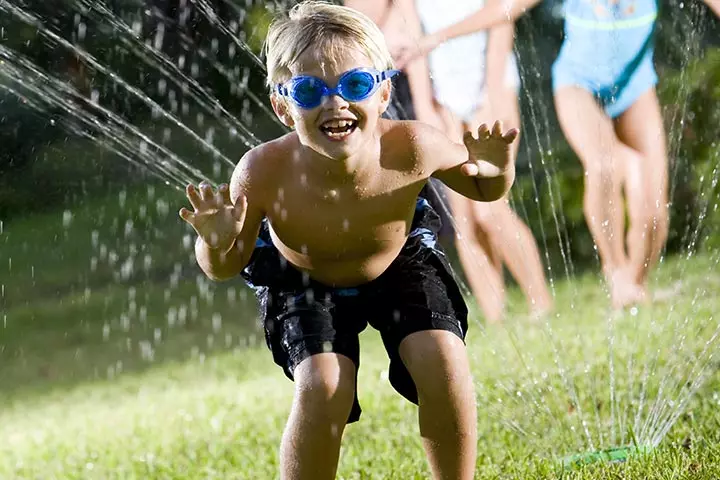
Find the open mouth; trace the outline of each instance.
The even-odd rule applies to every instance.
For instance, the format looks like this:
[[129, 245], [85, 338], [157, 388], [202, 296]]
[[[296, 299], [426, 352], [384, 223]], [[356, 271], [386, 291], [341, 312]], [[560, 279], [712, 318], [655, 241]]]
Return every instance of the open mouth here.
[[333, 140], [342, 140], [344, 139], [354, 132], [357, 127], [358, 123], [356, 120], [345, 119], [341, 120], [330, 120], [323, 123], [320, 128], [324, 135]]

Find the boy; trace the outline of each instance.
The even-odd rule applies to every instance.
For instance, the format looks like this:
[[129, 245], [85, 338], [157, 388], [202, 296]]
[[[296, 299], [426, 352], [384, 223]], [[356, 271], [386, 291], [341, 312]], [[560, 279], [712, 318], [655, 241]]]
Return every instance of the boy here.
[[200, 267], [213, 280], [229, 279], [240, 273], [259, 291], [267, 340], [275, 361], [295, 383], [295, 397], [280, 449], [281, 478], [322, 479], [335, 477], [342, 433], [346, 424], [358, 420], [360, 411], [356, 395], [356, 375], [359, 362], [358, 335], [368, 323], [380, 331], [391, 361], [390, 382], [400, 394], [419, 405], [420, 430], [433, 475], [437, 478], [471, 479], [476, 457], [476, 411], [473, 385], [464, 344], [468, 313], [442, 253], [434, 246], [437, 218], [427, 204], [416, 197], [431, 175], [456, 191], [481, 202], [501, 199], [515, 180], [510, 147], [518, 132], [512, 129], [503, 135], [500, 124], [479, 127], [477, 140], [470, 133], [464, 137], [465, 147], [451, 142], [441, 132], [421, 123], [380, 119], [390, 100], [391, 59], [381, 32], [371, 20], [353, 9], [319, 2], [303, 2], [272, 24], [266, 42], [268, 80], [274, 112], [294, 132], [250, 150], [239, 162], [229, 184], [215, 191], [207, 184], [186, 188], [194, 213], [184, 208], [179, 213], [199, 234], [194, 250]]

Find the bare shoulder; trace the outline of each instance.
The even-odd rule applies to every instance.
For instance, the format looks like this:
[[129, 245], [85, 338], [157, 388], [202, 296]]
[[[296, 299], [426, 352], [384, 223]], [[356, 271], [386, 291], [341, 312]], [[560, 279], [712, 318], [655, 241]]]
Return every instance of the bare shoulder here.
[[420, 136], [422, 136], [425, 125], [415, 121], [403, 120], [387, 120], [383, 119], [381, 124], [382, 138], [381, 142], [383, 153], [386, 158], [391, 158], [394, 164], [394, 168], [401, 170], [413, 170], [422, 166], [423, 158], [419, 147], [421, 143]]
[[241, 192], [251, 200], [261, 201], [262, 193], [271, 189], [278, 180], [277, 172], [281, 171], [284, 162], [291, 158], [297, 141], [296, 134], [292, 132], [274, 140], [259, 145], [246, 152], [235, 167], [230, 182], [230, 192], [233, 203]]
[[406, 151], [414, 168], [420, 168], [434, 171], [439, 164], [444, 151], [452, 144], [444, 133], [432, 126], [418, 121], [394, 121], [385, 134], [388, 143], [396, 144], [402, 149]]

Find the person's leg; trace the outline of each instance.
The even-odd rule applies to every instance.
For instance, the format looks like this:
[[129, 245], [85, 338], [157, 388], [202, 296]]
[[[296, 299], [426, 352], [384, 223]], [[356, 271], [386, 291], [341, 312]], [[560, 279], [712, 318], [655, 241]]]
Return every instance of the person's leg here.
[[434, 479], [461, 480], [473, 478], [477, 453], [477, 413], [473, 382], [465, 345], [456, 334], [442, 330], [428, 330], [411, 334], [404, 338], [399, 347], [399, 354], [417, 389], [419, 409], [419, 427]]
[[320, 353], [306, 358], [294, 370], [295, 386], [295, 394], [290, 415], [282, 439], [280, 454], [281, 478], [291, 480], [309, 479], [316, 480], [335, 478], [338, 462], [341, 439], [355, 396], [356, 369], [352, 360], [345, 356], [333, 353]]
[[659, 259], [667, 238], [669, 222], [668, 204], [668, 165], [665, 132], [660, 107], [654, 88], [650, 88], [635, 101], [616, 121], [616, 131], [621, 140], [641, 154], [640, 161], [633, 164], [627, 175], [625, 186], [630, 222], [627, 240], [630, 266], [633, 277], [638, 284], [645, 284], [648, 272]]
[[448, 196], [455, 221], [455, 243], [459, 258], [474, 298], [488, 322], [495, 323], [501, 320], [504, 312], [505, 294], [504, 280], [502, 273], [502, 265], [491, 256], [492, 250], [489, 239], [484, 231], [477, 224], [473, 201], [453, 192], [449, 192]]
[[336, 298], [325, 286], [311, 282], [309, 287], [303, 286], [302, 273], [289, 266], [284, 270], [286, 290], [267, 289], [260, 302], [265, 306], [264, 329], [267, 343], [276, 364], [282, 367], [285, 375], [295, 382], [295, 395], [280, 447], [280, 471], [282, 479], [331, 479], [335, 477], [338, 462], [341, 438], [346, 424], [359, 420], [361, 410], [356, 395], [356, 374], [360, 359], [359, 334], [366, 326], [366, 322], [351, 313], [358, 303], [355, 297]]
[[584, 210], [587, 223], [599, 252], [602, 268], [611, 288], [613, 306], [619, 308], [637, 301], [639, 294], [630, 273], [624, 243], [624, 205], [622, 197], [622, 186], [627, 166], [639, 162], [639, 154], [618, 140], [612, 122], [605, 114], [589, 92], [579, 87], [567, 86], [557, 89], [554, 96], [559, 122], [566, 138], [583, 165], [585, 172]]
[[[493, 323], [500, 321], [504, 313], [505, 291], [501, 265], [494, 253], [486, 233], [477, 224], [473, 209], [475, 202], [449, 189], [448, 198], [454, 220], [455, 234], [455, 243], [459, 259], [475, 300], [480, 307], [487, 321]], [[445, 125], [446, 133], [448, 137], [456, 141], [461, 141], [464, 130], [462, 121], [445, 108], [440, 106], [438, 111]]]
[[551, 310], [553, 303], [552, 297], [548, 288], [538, 247], [531, 230], [512, 209], [507, 200], [503, 199], [498, 201], [489, 203], [475, 203], [472, 207], [474, 211], [475, 220], [482, 230], [486, 232], [490, 243], [499, 254], [503, 262], [516, 280], [527, 299], [532, 312], [537, 315], [541, 315]]
[[[455, 235], [455, 243], [459, 259], [473, 295], [488, 322], [494, 323], [501, 320], [504, 311], [505, 291], [501, 264], [494, 259], [491, 246], [485, 233], [481, 230], [476, 222], [473, 207], [474, 201], [448, 189], [448, 197], [454, 221]], [[458, 142], [462, 141], [463, 125], [461, 121], [444, 107], [439, 107], [438, 111], [445, 125], [445, 130], [448, 137]]]
[[[548, 289], [538, 246], [530, 229], [513, 210], [506, 199], [488, 203], [472, 202], [476, 222], [487, 235], [493, 250], [506, 266], [516, 280], [529, 302], [531, 311], [538, 316], [547, 312], [552, 308], [552, 297]], [[518, 94], [516, 88], [506, 88], [498, 92], [494, 92], [491, 100], [493, 105], [493, 114], [504, 123], [506, 128], [520, 127]], [[481, 122], [490, 122], [491, 120], [480, 116], [484, 112], [478, 112], [475, 122], [470, 128], [476, 130]], [[518, 140], [513, 145], [515, 155], [517, 151]], [[501, 271], [502, 265], [497, 269]]]

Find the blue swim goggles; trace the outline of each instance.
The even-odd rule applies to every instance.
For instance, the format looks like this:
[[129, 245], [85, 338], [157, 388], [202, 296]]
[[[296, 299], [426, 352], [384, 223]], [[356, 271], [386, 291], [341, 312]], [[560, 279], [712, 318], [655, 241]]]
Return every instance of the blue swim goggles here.
[[296, 76], [284, 83], [277, 85], [277, 92], [282, 96], [288, 97], [298, 106], [305, 109], [311, 109], [320, 105], [324, 96], [338, 95], [349, 102], [359, 102], [371, 96], [379, 87], [383, 81], [392, 77], [401, 71], [393, 70], [380, 71], [369, 68], [357, 68], [347, 71], [341, 75], [335, 88], [331, 88], [321, 79], [313, 76], [305, 75]]

